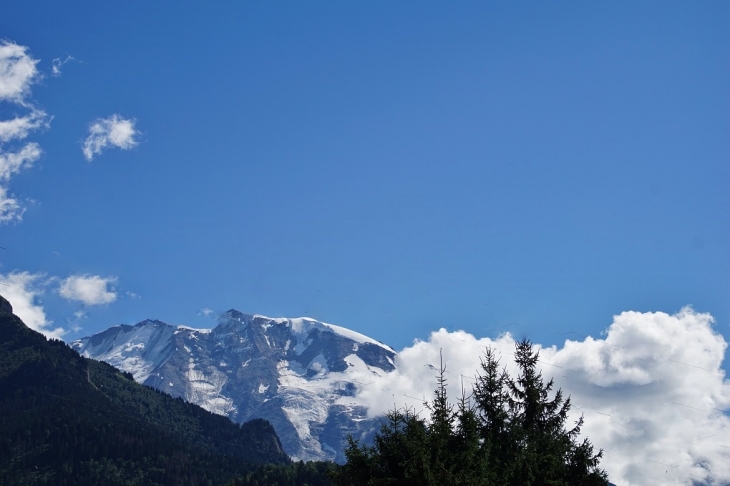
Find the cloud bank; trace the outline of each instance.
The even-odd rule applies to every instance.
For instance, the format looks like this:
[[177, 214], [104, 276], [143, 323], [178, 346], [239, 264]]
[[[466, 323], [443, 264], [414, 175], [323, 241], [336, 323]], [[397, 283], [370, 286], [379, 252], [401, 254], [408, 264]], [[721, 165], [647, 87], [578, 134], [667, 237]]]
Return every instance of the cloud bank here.
[[38, 298], [45, 290], [47, 283], [44, 274], [32, 274], [28, 272], [14, 272], [4, 275], [0, 274], [0, 291], [13, 307], [13, 312], [30, 328], [43, 334], [47, 337], [60, 339], [66, 332], [63, 328], [51, 328], [53, 322], [47, 319], [42, 306], [38, 302]]
[[7, 41], [0, 41], [0, 105], [10, 105], [14, 112], [21, 113], [10, 119], [0, 119], [0, 224], [22, 220], [24, 208], [8, 191], [7, 184], [10, 178], [22, 170], [31, 167], [40, 157], [42, 152], [38, 144], [24, 141], [35, 131], [49, 127], [50, 117], [42, 110], [34, 106], [30, 100], [31, 87], [40, 77], [37, 67], [38, 60], [31, 57], [26, 47]]
[[85, 274], [70, 276], [61, 283], [59, 290], [59, 294], [66, 299], [82, 302], [86, 305], [97, 305], [108, 304], [117, 300], [117, 293], [108, 287], [117, 281], [116, 277], [103, 277]]
[[84, 155], [88, 161], [92, 161], [95, 156], [100, 154], [106, 149], [112, 147], [116, 147], [127, 151], [137, 145], [135, 137], [138, 133], [135, 127], [135, 121], [131, 119], [124, 119], [116, 113], [108, 118], [95, 120], [89, 127], [89, 134], [83, 144], [82, 150]]
[[[730, 418], [725, 410], [730, 409], [730, 382], [721, 368], [727, 344], [721, 335], [713, 329], [713, 318], [708, 314], [696, 312], [688, 307], [675, 314], [626, 312], [616, 316], [602, 339], [586, 338], [578, 341], [566, 340], [562, 347], [540, 348], [540, 364], [544, 378], [554, 378], [557, 385], [572, 397], [573, 409], [569, 424], [584, 413], [586, 421], [582, 431], [599, 448], [605, 451], [602, 463], [612, 481], [621, 485], [655, 485], [724, 484], [730, 483]], [[375, 416], [395, 407], [410, 406], [422, 411], [424, 398], [430, 400], [436, 385], [435, 375], [439, 362], [439, 350], [443, 350], [450, 393], [453, 399], [460, 395], [462, 385], [469, 391], [485, 348], [492, 347], [501, 355], [501, 362], [514, 377], [517, 373], [513, 361], [514, 339], [508, 332], [496, 338], [477, 338], [463, 331], [451, 332], [442, 329], [433, 333], [427, 341], [418, 341], [399, 353], [396, 371], [382, 376], [362, 376], [356, 399]]]

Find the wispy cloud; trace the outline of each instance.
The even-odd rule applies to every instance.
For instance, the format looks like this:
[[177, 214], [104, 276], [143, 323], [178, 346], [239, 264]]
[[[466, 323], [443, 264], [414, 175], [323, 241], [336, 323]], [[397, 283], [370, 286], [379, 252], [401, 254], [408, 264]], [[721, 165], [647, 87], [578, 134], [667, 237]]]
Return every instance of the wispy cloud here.
[[70, 276], [62, 282], [59, 288], [59, 294], [66, 299], [81, 302], [87, 305], [97, 305], [108, 304], [117, 300], [117, 293], [111, 286], [117, 281], [117, 277], [104, 277], [86, 274]]
[[39, 79], [40, 75], [36, 67], [38, 60], [31, 57], [26, 47], [7, 41], [0, 41], [0, 103], [8, 103], [21, 114], [9, 119], [0, 120], [0, 224], [21, 220], [24, 210], [15, 197], [9, 194], [7, 184], [11, 176], [22, 170], [31, 167], [40, 157], [42, 152], [38, 143], [28, 143], [24, 141], [32, 132], [49, 127], [50, 118], [44, 111], [34, 106], [30, 99], [31, 86]]
[[[602, 339], [586, 337], [576, 341], [566, 340], [562, 347], [540, 348], [540, 364], [544, 378], [555, 377], [556, 385], [572, 396], [573, 409], [571, 421], [584, 414], [587, 419], [582, 431], [597, 447], [606, 449], [602, 463], [615, 483], [627, 485], [690, 485], [693, 479], [705, 478], [709, 483], [726, 484], [730, 479], [730, 419], [726, 411], [730, 406], [730, 383], [721, 367], [727, 345], [722, 336], [713, 329], [713, 317], [686, 307], [677, 314], [626, 312], [616, 316]], [[381, 377], [363, 376], [363, 385], [356, 398], [375, 415], [385, 412], [395, 404], [412, 406], [422, 410], [423, 398], [430, 399], [435, 385], [434, 369], [439, 363], [439, 350], [443, 349], [451, 395], [459, 397], [462, 384], [469, 391], [485, 347], [493, 347], [502, 357], [501, 362], [514, 377], [516, 370], [513, 362], [514, 340], [510, 334], [480, 339], [462, 331], [450, 332], [442, 329], [431, 335], [428, 341], [417, 342], [399, 353], [396, 371]]]
[[135, 120], [122, 118], [119, 114], [115, 114], [107, 118], [94, 121], [89, 128], [89, 134], [83, 144], [82, 150], [84, 155], [88, 161], [92, 161], [94, 157], [100, 154], [106, 149], [112, 147], [116, 147], [124, 150], [128, 150], [136, 146], [138, 142], [135, 138], [138, 133], [135, 127]]
[[13, 312], [29, 327], [51, 338], [61, 338], [67, 331], [60, 327], [52, 329], [53, 321], [48, 319], [42, 306], [37, 299], [44, 291], [47, 281], [44, 274], [34, 274], [27, 272], [14, 272], [7, 274], [0, 274], [0, 293], [13, 305]]
[[29, 114], [7, 120], [0, 120], [0, 143], [6, 143], [12, 140], [21, 140], [27, 137], [33, 131], [42, 128], [48, 128], [49, 124], [49, 118], [44, 111], [37, 109], [33, 109]]
[[76, 59], [69, 55], [65, 59], [58, 58], [52, 59], [52, 74], [56, 77], [61, 76], [62, 72], [62, 67], [67, 63]]
[[41, 150], [38, 144], [34, 143], [28, 143], [20, 150], [16, 152], [10, 152], [0, 153], [0, 181], [7, 181], [15, 174], [19, 172], [23, 169], [31, 166], [34, 162], [40, 158], [41, 154]]
[[9, 223], [14, 221], [18, 221], [21, 219], [25, 209], [22, 207], [14, 197], [9, 196], [5, 187], [0, 186], [0, 224]]
[[213, 317], [216, 315], [215, 311], [207, 307], [202, 309], [197, 314], [205, 317]]

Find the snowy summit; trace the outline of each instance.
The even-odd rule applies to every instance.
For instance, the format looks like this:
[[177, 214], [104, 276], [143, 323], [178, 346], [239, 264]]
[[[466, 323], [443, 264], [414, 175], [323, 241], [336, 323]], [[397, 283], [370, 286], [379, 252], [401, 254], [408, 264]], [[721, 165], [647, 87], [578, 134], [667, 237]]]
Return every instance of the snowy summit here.
[[361, 438], [375, 431], [377, 420], [367, 417], [367, 409], [354, 400], [355, 393], [374, 376], [381, 376], [394, 370], [396, 354], [393, 349], [368, 337], [348, 329], [307, 318], [272, 318], [231, 310], [222, 315], [217, 326], [212, 330], [170, 325], [158, 320], [145, 320], [133, 326], [119, 325], [89, 337], [74, 341], [71, 345], [85, 357], [102, 360], [133, 374], [137, 381], [182, 398], [240, 423], [255, 418], [265, 418], [273, 424], [286, 451], [295, 459], [343, 461], [344, 438], [349, 434]]

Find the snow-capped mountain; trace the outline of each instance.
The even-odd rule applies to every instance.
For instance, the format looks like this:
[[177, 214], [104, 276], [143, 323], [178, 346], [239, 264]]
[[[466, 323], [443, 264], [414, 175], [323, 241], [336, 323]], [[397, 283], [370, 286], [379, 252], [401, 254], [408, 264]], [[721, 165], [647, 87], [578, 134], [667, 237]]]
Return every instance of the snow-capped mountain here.
[[378, 420], [368, 418], [364, 407], [354, 402], [355, 393], [372, 375], [382, 375], [393, 370], [396, 354], [391, 348], [363, 335], [341, 327], [306, 318], [288, 319], [244, 314], [232, 309], [222, 315], [215, 329], [194, 329], [148, 319], [133, 326], [120, 325], [70, 344], [85, 357], [104, 361], [133, 374], [137, 381], [182, 398], [239, 422], [261, 417], [269, 420], [275, 428], [286, 451], [295, 459], [344, 461], [343, 450], [347, 433], [360, 438], [374, 432]]

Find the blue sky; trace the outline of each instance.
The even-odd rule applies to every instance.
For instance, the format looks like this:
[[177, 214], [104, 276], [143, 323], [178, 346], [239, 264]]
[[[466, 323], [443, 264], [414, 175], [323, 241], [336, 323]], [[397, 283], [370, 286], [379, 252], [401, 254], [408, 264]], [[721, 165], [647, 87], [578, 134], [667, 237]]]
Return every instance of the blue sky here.
[[[5, 120], [33, 107], [46, 113], [48, 125], [3, 146], [6, 151], [37, 142], [43, 155], [4, 183], [25, 209], [21, 220], [0, 226], [2, 271], [35, 274], [35, 302], [68, 340], [149, 317], [206, 328], [215, 324], [201, 309], [312, 317], [353, 328], [399, 349], [443, 326], [485, 336], [502, 327], [545, 344], [560, 342], [566, 332], [598, 336], [616, 314], [627, 310], [676, 312], [688, 304], [715, 317], [717, 331], [730, 338], [730, 199], [729, 182], [730, 6], [723, 2], [500, 3], [372, 2], [357, 4], [270, 2], [259, 4], [231, 2], [5, 2], [2, 8], [0, 37], [26, 49], [38, 69], [23, 106], [5, 99], [0, 112]], [[111, 145], [88, 161], [81, 150], [92, 124], [116, 114], [134, 129], [127, 150]], [[71, 276], [100, 276], [115, 300], [65, 298], [59, 288]]]

